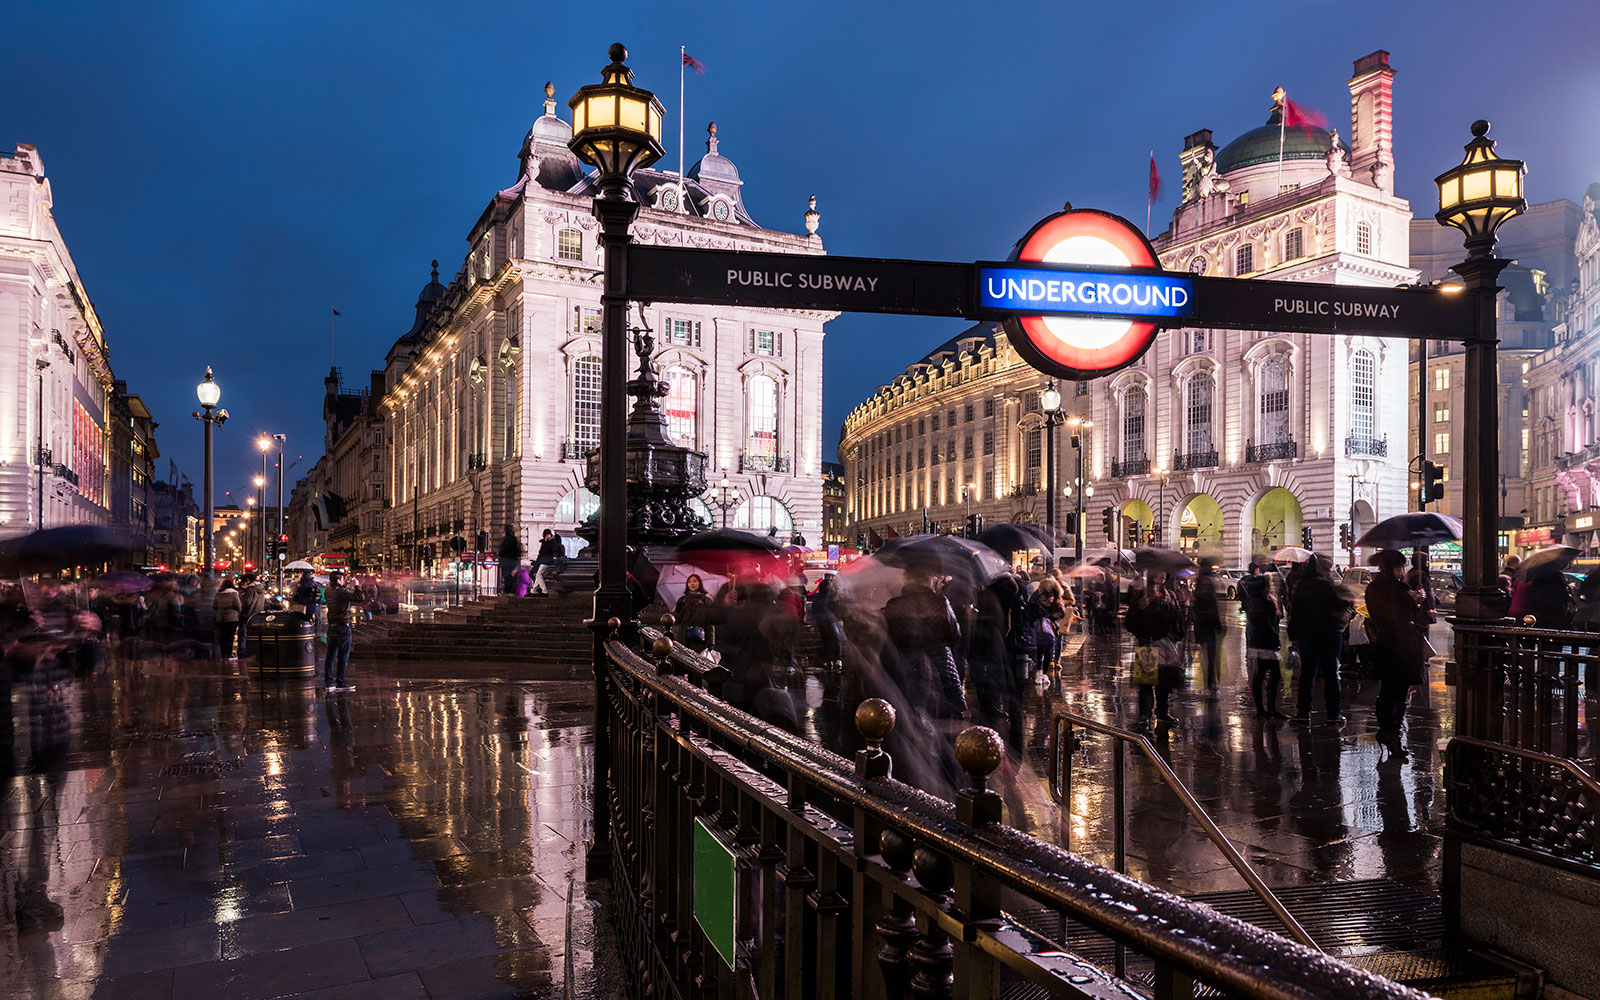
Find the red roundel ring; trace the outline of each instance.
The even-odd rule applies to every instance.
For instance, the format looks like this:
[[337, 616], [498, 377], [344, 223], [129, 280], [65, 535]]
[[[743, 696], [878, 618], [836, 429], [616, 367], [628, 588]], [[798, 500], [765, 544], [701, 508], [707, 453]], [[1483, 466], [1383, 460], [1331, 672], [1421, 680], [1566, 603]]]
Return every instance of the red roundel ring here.
[[[1043, 316], [1020, 316], [1004, 322], [1013, 346], [1030, 365], [1044, 372], [1078, 380], [1109, 374], [1137, 361], [1149, 347], [1158, 328], [1154, 322], [1134, 320], [1091, 320], [1097, 324], [1115, 324], [1127, 328], [1108, 342], [1074, 343], [1058, 334]], [[1103, 264], [1160, 269], [1153, 248], [1143, 234], [1128, 221], [1109, 213], [1086, 209], [1076, 209], [1059, 212], [1037, 223], [1020, 242], [1011, 260], [1046, 262], [1052, 249], [1069, 240], [1082, 238], [1098, 242], [1127, 261], [1126, 266], [1115, 260], [1059, 260], [1058, 263]], [[1084, 323], [1074, 319], [1065, 323]]]

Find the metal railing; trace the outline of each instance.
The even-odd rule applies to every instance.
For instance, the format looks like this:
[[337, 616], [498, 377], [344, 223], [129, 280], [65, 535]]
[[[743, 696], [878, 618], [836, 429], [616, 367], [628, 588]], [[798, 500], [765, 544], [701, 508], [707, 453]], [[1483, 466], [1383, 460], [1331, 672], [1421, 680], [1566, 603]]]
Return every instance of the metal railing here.
[[1245, 453], [1245, 460], [1247, 464], [1284, 460], [1291, 460], [1299, 457], [1298, 443], [1292, 439], [1258, 445], [1247, 442]]
[[[651, 629], [639, 629], [652, 654], [647, 659], [621, 640], [613, 618], [598, 662], [596, 764], [604, 778], [596, 832], [608, 831], [623, 959], [642, 995], [654, 997], [994, 997], [1026, 986], [1052, 997], [1193, 997], [1198, 982], [1244, 998], [1416, 998], [1424, 996], [1272, 933], [1138, 882], [1004, 825], [1000, 796], [986, 784], [1004, 754], [994, 731], [973, 727], [955, 739], [955, 756], [972, 783], [951, 804], [896, 781], [883, 743], [894, 733], [894, 709], [871, 698], [855, 712], [866, 746], [852, 762], [731, 707], [715, 695], [728, 673]], [[1081, 926], [1127, 949], [1134, 965], [1125, 980], [1065, 948], [1056, 920]]]
[[1207, 450], [1174, 455], [1172, 467], [1174, 471], [1189, 470], [1216, 467], [1219, 463], [1219, 454], [1214, 448]]
[[[1234, 869], [1295, 940], [1310, 948], [1320, 948], [1300, 923], [1266, 885], [1223, 833], [1146, 737], [1134, 732], [1090, 719], [1076, 713], [1058, 710], [1053, 717], [1049, 764], [1049, 788], [1053, 799], [1070, 817], [1072, 757], [1085, 743], [1072, 732], [1073, 726], [1110, 737], [1114, 747], [1112, 774], [1114, 866], [1118, 873], [1125, 874], [1126, 788], [1125, 745], [1132, 745], [1139, 750]], [[1118, 975], [1122, 974], [1123, 953], [1120, 945], [1117, 951]], [[1066, 821], [1061, 827], [1070, 835], [1071, 823]]]
[[1351, 434], [1345, 438], [1345, 453], [1349, 456], [1364, 456], [1387, 457], [1387, 436], [1379, 437], [1362, 437]]
[[1595, 818], [1600, 808], [1600, 784], [1575, 760], [1471, 737], [1454, 737], [1445, 749], [1446, 818], [1453, 829], [1476, 841], [1548, 861], [1593, 877], [1600, 868], [1600, 845], [1597, 841]]
[[1148, 474], [1150, 466], [1149, 458], [1142, 456], [1135, 459], [1120, 460], [1113, 459], [1111, 463], [1111, 478], [1125, 478], [1138, 475]]
[[741, 452], [739, 459], [739, 472], [773, 472], [782, 473], [790, 471], [790, 458], [785, 455], [774, 455], [746, 452]]
[[561, 445], [561, 460], [585, 460], [589, 453], [597, 449], [599, 445], [579, 442], [563, 441]]
[[1473, 735], [1492, 742], [1575, 759], [1595, 759], [1592, 731], [1584, 719], [1600, 719], [1597, 690], [1600, 686], [1600, 633], [1536, 628], [1532, 617], [1524, 625], [1456, 623], [1456, 663], [1461, 673], [1459, 684]]

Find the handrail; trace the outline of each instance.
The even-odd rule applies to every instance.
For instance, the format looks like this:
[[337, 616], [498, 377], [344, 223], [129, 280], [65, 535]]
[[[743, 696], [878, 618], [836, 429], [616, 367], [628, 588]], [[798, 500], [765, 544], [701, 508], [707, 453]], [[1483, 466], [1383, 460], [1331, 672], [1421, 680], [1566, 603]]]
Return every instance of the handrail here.
[[[1295, 940], [1309, 948], [1322, 949], [1234, 847], [1146, 737], [1134, 732], [1094, 720], [1070, 711], [1058, 710], [1055, 714], [1054, 736], [1060, 737], [1060, 720], [1067, 720], [1089, 730], [1109, 736], [1120, 743], [1132, 743], [1141, 750], [1169, 787], [1255, 894], [1269, 909]], [[1055, 789], [1060, 749], [1058, 745], [1050, 755], [1050, 785]], [[1116, 779], [1120, 789], [1124, 772], [1118, 767]]]
[[[1225, 990], [1267, 1000], [1304, 1000], [1309, 997], [1337, 996], [1344, 1000], [1423, 1000], [1425, 995], [1255, 926], [1115, 872], [1000, 823], [962, 824], [953, 805], [888, 777], [858, 778], [849, 760], [777, 730], [704, 691], [685, 678], [663, 673], [614, 635], [603, 643], [609, 662], [642, 688], [668, 701], [702, 727], [706, 735], [802, 776], [809, 784], [874, 821], [908, 833], [920, 844], [956, 863], [978, 868], [984, 875], [1150, 957], [1183, 968]], [[667, 659], [674, 659], [677, 644], [665, 639]]]
[[1451, 739], [1451, 745], [1459, 744], [1518, 757], [1564, 770], [1572, 776], [1592, 795], [1600, 801], [1600, 782], [1583, 770], [1578, 762], [1568, 758], [1474, 737], [1456, 736]]

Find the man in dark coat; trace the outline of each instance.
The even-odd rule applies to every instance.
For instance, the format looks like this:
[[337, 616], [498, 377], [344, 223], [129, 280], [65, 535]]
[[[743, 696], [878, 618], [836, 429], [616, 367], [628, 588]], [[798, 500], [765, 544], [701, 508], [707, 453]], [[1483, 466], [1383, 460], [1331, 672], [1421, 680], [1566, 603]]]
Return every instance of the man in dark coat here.
[[506, 525], [497, 552], [500, 591], [503, 595], [511, 593], [512, 581], [524, 551], [523, 547], [513, 532], [510, 525]]
[[1297, 722], [1309, 721], [1317, 673], [1322, 673], [1327, 717], [1330, 723], [1342, 723], [1346, 719], [1341, 713], [1341, 695], [1338, 672], [1344, 632], [1350, 620], [1351, 606], [1333, 583], [1320, 556], [1311, 555], [1290, 600], [1287, 633], [1298, 649], [1301, 663], [1298, 685]]
[[910, 702], [919, 706], [928, 718], [962, 718], [967, 708], [961, 682], [956, 669], [953, 650], [959, 639], [959, 630], [953, 609], [946, 597], [933, 591], [927, 575], [908, 571], [905, 585], [900, 595], [890, 600], [883, 610], [889, 638], [897, 651], [903, 675], [893, 679]]
[[1259, 719], [1282, 719], [1287, 717], [1276, 708], [1282, 677], [1279, 657], [1280, 643], [1279, 630], [1280, 614], [1269, 580], [1256, 563], [1250, 563], [1248, 575], [1239, 582], [1237, 590], [1246, 619], [1245, 634], [1247, 662], [1250, 668], [1251, 686]]
[[1204, 665], [1204, 683], [1208, 699], [1215, 699], [1221, 674], [1220, 639], [1226, 628], [1217, 593], [1217, 579], [1212, 565], [1208, 562], [1201, 566], [1195, 582], [1192, 601], [1192, 621], [1194, 636], [1202, 654]]
[[1365, 590], [1365, 600], [1380, 684], [1375, 711], [1378, 727], [1377, 741], [1387, 747], [1395, 759], [1404, 759], [1407, 755], [1400, 741], [1400, 732], [1411, 687], [1424, 681], [1426, 664], [1418, 623], [1421, 610], [1420, 592], [1408, 590], [1404, 581], [1405, 556], [1397, 550], [1382, 549], [1370, 560], [1379, 570]]

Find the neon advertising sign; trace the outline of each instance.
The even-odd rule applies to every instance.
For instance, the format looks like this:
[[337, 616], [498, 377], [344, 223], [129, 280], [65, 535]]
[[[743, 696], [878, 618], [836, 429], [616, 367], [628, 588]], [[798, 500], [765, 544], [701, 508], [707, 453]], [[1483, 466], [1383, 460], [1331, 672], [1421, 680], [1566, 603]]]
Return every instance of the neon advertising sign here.
[[1101, 211], [1068, 209], [1040, 221], [1020, 242], [1009, 263], [977, 263], [975, 304], [981, 313], [1001, 314], [1012, 346], [1037, 370], [1076, 380], [1106, 375], [1134, 363], [1148, 350], [1159, 327], [1180, 324], [1194, 315], [1194, 278], [1162, 271], [1149, 242], [1136, 227], [1119, 217]]

